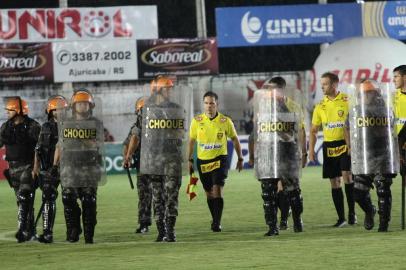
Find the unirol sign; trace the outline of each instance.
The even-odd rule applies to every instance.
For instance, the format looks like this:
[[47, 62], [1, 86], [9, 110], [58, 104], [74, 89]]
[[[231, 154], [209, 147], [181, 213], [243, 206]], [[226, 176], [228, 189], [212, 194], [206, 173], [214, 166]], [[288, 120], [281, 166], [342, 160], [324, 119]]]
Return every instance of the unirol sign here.
[[26, 9], [4, 10], [0, 10], [0, 42], [40, 42], [64, 40], [91, 40], [124, 38], [141, 39], [149, 39], [158, 37], [157, 21], [157, 11], [155, 6], [129, 6], [127, 7], [76, 8], [44, 9]]
[[168, 75], [203, 75], [218, 74], [217, 42], [214, 37], [207, 39], [169, 39], [147, 40], [137, 42], [137, 48], [140, 61], [139, 64], [140, 77], [152, 77], [163, 74]]
[[32, 44], [4, 44], [0, 46], [0, 81], [5, 82], [43, 81], [47, 81], [48, 82], [53, 81], [53, 73], [52, 50], [50, 43], [35, 44], [31, 43]]
[[322, 74], [328, 71], [332, 72], [338, 75], [340, 82], [344, 85], [353, 84], [365, 78], [370, 78], [382, 83], [388, 83], [392, 81], [392, 70], [397, 66], [404, 64], [404, 60], [402, 56], [406, 56], [406, 45], [397, 40], [385, 38], [373, 37], [361, 37], [342, 40], [332, 44], [320, 54], [315, 63], [312, 75], [311, 91], [315, 103], [322, 99], [323, 95], [320, 84], [320, 78]]

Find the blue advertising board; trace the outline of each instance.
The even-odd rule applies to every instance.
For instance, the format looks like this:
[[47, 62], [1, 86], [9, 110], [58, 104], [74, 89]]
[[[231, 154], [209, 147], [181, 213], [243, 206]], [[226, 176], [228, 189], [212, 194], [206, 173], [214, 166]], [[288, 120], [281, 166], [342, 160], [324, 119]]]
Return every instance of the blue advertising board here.
[[373, 36], [388, 37], [401, 40], [406, 40], [406, 1], [388, 1], [386, 2], [377, 2], [365, 3], [363, 7], [363, 28], [364, 36]]
[[347, 4], [329, 4], [321, 5], [317, 4], [305, 5], [273, 6], [249, 7], [216, 8], [216, 24], [218, 43], [219, 47], [259, 46], [268, 45], [295, 44], [330, 43], [345, 38], [358, 36], [362, 35], [361, 5], [352, 3]]

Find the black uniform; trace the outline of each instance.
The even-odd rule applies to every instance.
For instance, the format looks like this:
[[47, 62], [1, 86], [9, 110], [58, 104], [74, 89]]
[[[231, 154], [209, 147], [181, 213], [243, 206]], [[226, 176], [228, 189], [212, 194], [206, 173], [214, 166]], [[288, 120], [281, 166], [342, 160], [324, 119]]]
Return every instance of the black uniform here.
[[[386, 107], [381, 95], [374, 91], [368, 91], [366, 94], [371, 101], [370, 103], [364, 106], [364, 108], [359, 107], [355, 108], [359, 111], [364, 110], [364, 117], [361, 118], [363, 121], [356, 121], [361, 124], [374, 118], [378, 124], [372, 126], [362, 127], [357, 127], [365, 130], [366, 138], [363, 138], [363, 145], [365, 145], [365, 149], [354, 149], [353, 154], [353, 159], [358, 160], [363, 159], [368, 161], [368, 167], [377, 173], [369, 174], [358, 174], [354, 175], [355, 188], [354, 191], [355, 200], [366, 214], [364, 222], [365, 229], [370, 230], [374, 227], [374, 216], [376, 211], [375, 207], [372, 203], [369, 191], [375, 185], [378, 198], [378, 210], [380, 221], [378, 231], [383, 232], [387, 231], [391, 216], [392, 196], [390, 187], [396, 174], [391, 173], [393, 165], [391, 160], [388, 142], [389, 141], [387, 129], [390, 124], [388, 118], [383, 118], [386, 114]], [[364, 152], [367, 156], [365, 157], [361, 156]]]
[[[101, 170], [102, 157], [96, 148], [94, 141], [89, 144], [89, 140], [83, 139], [79, 137], [70, 137], [65, 140], [61, 155], [61, 166], [60, 170], [62, 190], [62, 198], [67, 231], [67, 236], [66, 240], [70, 242], [77, 242], [82, 231], [80, 223], [82, 215], [85, 243], [93, 243], [94, 232], [97, 221], [96, 217], [97, 213], [97, 187], [101, 180], [102, 173]], [[87, 123], [93, 122], [92, 126], [96, 131], [97, 140], [103, 141], [103, 136], [100, 138], [103, 127], [103, 123], [95, 117], [91, 117], [83, 120], [73, 120], [70, 124], [79, 129], [85, 129], [89, 127]], [[82, 210], [80, 207], [77, 200], [81, 200]]]
[[53, 228], [56, 211], [56, 201], [58, 194], [59, 176], [51, 174], [51, 169], [53, 164], [55, 149], [58, 139], [58, 129], [57, 124], [53, 118], [43, 124], [41, 130], [36, 148], [37, 156], [40, 162], [40, 170], [39, 185], [42, 192], [42, 206], [43, 228], [43, 235], [39, 236], [39, 241], [44, 242], [52, 242]]
[[[277, 149], [277, 153], [284, 153], [278, 156], [278, 174], [282, 177], [276, 178], [260, 177], [261, 174], [269, 175], [268, 163], [263, 163], [268, 166], [258, 166], [257, 173], [260, 176], [258, 180], [261, 182], [263, 205], [266, 224], [269, 226], [269, 231], [264, 235], [269, 236], [278, 235], [279, 231], [277, 225], [277, 214], [278, 204], [281, 209], [281, 228], [286, 230], [289, 210], [289, 206], [291, 207], [294, 226], [294, 232], [303, 232], [303, 225], [301, 217], [303, 210], [303, 200], [301, 194], [299, 175], [294, 175], [294, 172], [299, 172], [301, 160], [298, 149], [299, 143], [296, 137], [298, 130], [290, 129], [292, 130], [277, 131], [274, 136], [278, 136]], [[285, 114], [290, 112], [285, 100], [279, 100], [274, 105], [278, 113]], [[269, 153], [261, 149], [256, 154], [257, 164], [262, 160], [269, 158]], [[277, 193], [278, 185], [278, 181], [282, 181], [283, 191]], [[250, 144], [255, 143], [252, 133], [250, 139]], [[272, 147], [266, 143], [256, 148], [265, 147]], [[280, 120], [280, 123], [287, 123]], [[302, 132], [301, 127], [298, 132]], [[263, 169], [266, 173], [262, 172]]]
[[19, 115], [15, 117], [23, 117], [23, 122], [19, 124], [15, 124], [13, 118], [3, 123], [0, 129], [0, 148], [5, 144], [6, 150], [6, 159], [9, 165], [9, 169], [5, 173], [10, 185], [14, 190], [17, 199], [18, 211], [18, 229], [16, 236], [18, 242], [23, 242], [31, 239], [36, 233], [34, 226], [34, 201], [36, 185], [31, 175], [34, 157], [34, 150], [37, 143], [38, 137], [40, 130], [40, 124], [34, 120], [27, 116], [21, 116]]

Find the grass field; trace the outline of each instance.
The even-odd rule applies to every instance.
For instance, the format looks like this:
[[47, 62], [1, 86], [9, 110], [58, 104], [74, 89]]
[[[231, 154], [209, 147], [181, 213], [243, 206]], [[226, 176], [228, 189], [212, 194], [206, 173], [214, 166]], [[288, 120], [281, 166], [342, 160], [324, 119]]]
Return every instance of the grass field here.
[[[125, 175], [109, 177], [107, 184], [99, 189], [98, 202], [98, 223], [96, 230], [94, 245], [85, 245], [83, 239], [73, 244], [65, 243], [65, 228], [60, 196], [58, 200], [58, 209], [55, 227], [54, 244], [46, 245], [35, 242], [17, 244], [14, 238], [16, 227], [16, 205], [13, 193], [5, 182], [0, 182], [0, 269], [137, 269], [330, 269], [406, 269], [406, 231], [400, 230], [400, 178], [395, 179], [393, 187], [393, 201], [392, 220], [389, 233], [377, 233], [376, 228], [372, 231], [365, 231], [362, 225], [364, 215], [357, 206], [359, 225], [342, 227], [338, 229], [330, 226], [337, 220], [331, 197], [329, 182], [320, 178], [320, 168], [305, 168], [303, 172], [302, 189], [304, 200], [304, 232], [297, 234], [291, 228], [272, 238], [262, 236], [267, 229], [264, 223], [260, 185], [255, 179], [251, 170], [238, 173], [231, 171], [225, 189], [225, 209], [223, 217], [223, 233], [212, 233], [210, 229], [210, 218], [202, 188], [199, 185], [199, 196], [190, 203], [185, 194], [186, 180], [182, 185], [180, 199], [180, 215], [176, 226], [178, 243], [154, 243], [156, 232], [155, 226], [147, 235], [134, 234], [136, 225], [137, 198], [136, 191], [131, 190]], [[36, 210], [41, 200], [37, 199]], [[374, 193], [372, 198], [376, 203], [376, 197]], [[41, 198], [38, 191], [37, 198]], [[38, 232], [42, 230], [38, 225]]]

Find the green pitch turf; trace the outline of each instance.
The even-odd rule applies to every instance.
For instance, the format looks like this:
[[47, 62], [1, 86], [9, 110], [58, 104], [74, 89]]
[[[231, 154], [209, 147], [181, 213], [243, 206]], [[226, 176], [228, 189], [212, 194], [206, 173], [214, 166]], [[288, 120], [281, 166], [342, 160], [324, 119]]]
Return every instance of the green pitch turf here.
[[[210, 229], [210, 219], [205, 197], [200, 185], [198, 197], [191, 202], [187, 200], [185, 189], [188, 180], [184, 179], [181, 189], [179, 209], [180, 213], [176, 227], [178, 243], [154, 243], [156, 236], [155, 226], [145, 235], [134, 234], [137, 224], [137, 194], [135, 190], [131, 190], [125, 175], [109, 177], [107, 184], [99, 189], [98, 202], [98, 222], [96, 229], [94, 245], [85, 245], [83, 238], [77, 243], [72, 244], [65, 242], [65, 229], [61, 199], [59, 195], [54, 237], [55, 243], [47, 245], [36, 242], [17, 244], [14, 238], [16, 227], [16, 205], [13, 192], [4, 181], [0, 183], [0, 269], [115, 269], [295, 269], [406, 269], [406, 231], [400, 230], [400, 177], [395, 180], [393, 186], [393, 201], [392, 220], [389, 233], [377, 233], [377, 226], [371, 231], [365, 231], [362, 225], [364, 216], [361, 210], [357, 207], [359, 225], [336, 228], [330, 226], [336, 222], [336, 216], [332, 201], [329, 181], [321, 179], [321, 167], [303, 169], [302, 189], [304, 200], [304, 233], [294, 233], [289, 219], [289, 230], [283, 231], [276, 237], [264, 237], [267, 228], [264, 224], [260, 184], [255, 180], [252, 169], [239, 173], [231, 171], [225, 189], [225, 208], [223, 216], [223, 233], [212, 233]], [[37, 192], [36, 210], [40, 208], [40, 193]], [[375, 190], [372, 197], [376, 204]], [[39, 233], [43, 230], [38, 226]]]

